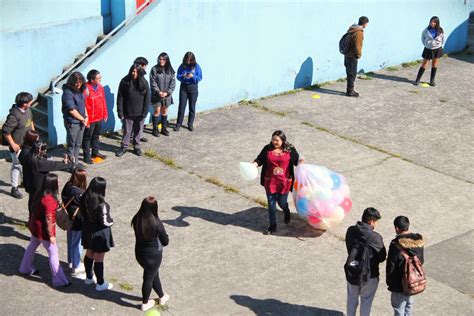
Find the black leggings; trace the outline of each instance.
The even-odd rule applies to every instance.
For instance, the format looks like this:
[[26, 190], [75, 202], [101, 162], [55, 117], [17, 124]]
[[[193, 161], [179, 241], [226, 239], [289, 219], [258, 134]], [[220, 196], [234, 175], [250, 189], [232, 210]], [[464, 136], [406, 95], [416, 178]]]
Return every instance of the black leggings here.
[[159, 276], [159, 268], [161, 264], [162, 260], [162, 251], [158, 251], [156, 248], [150, 249], [144, 248], [137, 251], [135, 251], [137, 262], [142, 266], [144, 270], [143, 274], [142, 295], [142, 301], [145, 305], [148, 301], [151, 293], [152, 288], [158, 295], [161, 298], [164, 294]]

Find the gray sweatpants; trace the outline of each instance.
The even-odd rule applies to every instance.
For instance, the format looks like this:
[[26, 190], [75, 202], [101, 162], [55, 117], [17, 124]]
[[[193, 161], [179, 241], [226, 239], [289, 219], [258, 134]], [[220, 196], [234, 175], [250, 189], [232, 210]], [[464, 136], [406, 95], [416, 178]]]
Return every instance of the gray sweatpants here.
[[22, 176], [22, 166], [19, 161], [18, 158], [19, 153], [20, 155], [20, 151], [16, 152], [18, 153], [11, 153], [10, 152], [12, 161], [11, 172], [11, 186], [15, 188], [17, 188], [21, 180], [20, 180]]
[[83, 124], [75, 124], [65, 123], [65, 126], [67, 134], [66, 140], [67, 142], [67, 154], [70, 159], [76, 166], [79, 162], [78, 158], [80, 149], [82, 144], [83, 136], [85, 128]]
[[358, 286], [347, 283], [347, 316], [355, 316], [357, 308], [359, 304], [359, 295], [360, 297], [360, 316], [370, 316], [371, 306], [378, 286], [379, 280], [378, 278], [371, 278], [362, 286]]
[[123, 133], [121, 145], [122, 148], [128, 148], [130, 141], [130, 137], [133, 130], [133, 145], [135, 149], [140, 149], [140, 140], [142, 136], [144, 121], [144, 119], [140, 116], [136, 117], [125, 117], [123, 121]]

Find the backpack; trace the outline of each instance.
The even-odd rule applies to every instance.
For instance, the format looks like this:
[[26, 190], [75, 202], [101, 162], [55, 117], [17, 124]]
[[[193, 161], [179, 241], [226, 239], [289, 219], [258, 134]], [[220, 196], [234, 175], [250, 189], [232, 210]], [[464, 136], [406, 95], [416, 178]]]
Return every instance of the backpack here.
[[58, 227], [65, 231], [69, 230], [72, 228], [73, 222], [79, 210], [79, 208], [76, 209], [73, 214], [72, 219], [69, 216], [69, 212], [68, 214], [67, 208], [74, 198], [74, 195], [64, 206], [63, 202], [59, 207], [56, 213], [56, 223]]
[[426, 279], [424, 270], [421, 263], [419, 259], [416, 255], [410, 256], [403, 247], [402, 248], [398, 243], [397, 246], [400, 249], [401, 253], [405, 260], [403, 272], [402, 277], [402, 285], [404, 294], [409, 295], [415, 295], [420, 293], [424, 291], [426, 287]]
[[353, 38], [352, 33], [346, 32], [341, 38], [339, 42], [339, 49], [340, 53], [344, 55], [348, 53], [351, 47], [352, 41]]
[[362, 285], [366, 283], [370, 277], [371, 270], [370, 269], [370, 261], [371, 251], [369, 247], [369, 236], [364, 240], [358, 240], [355, 244], [350, 250], [348, 257], [344, 266], [345, 273], [347, 282], [354, 285]]

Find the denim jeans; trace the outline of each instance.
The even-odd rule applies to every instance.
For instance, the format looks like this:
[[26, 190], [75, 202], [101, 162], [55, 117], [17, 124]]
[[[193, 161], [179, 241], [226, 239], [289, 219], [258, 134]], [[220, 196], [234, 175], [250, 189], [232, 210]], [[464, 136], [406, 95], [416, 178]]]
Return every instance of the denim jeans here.
[[370, 316], [371, 306], [377, 290], [379, 281], [378, 277], [374, 278], [371, 278], [362, 286], [353, 285], [347, 282], [347, 316], [355, 316], [357, 308], [359, 304], [359, 295], [360, 297], [360, 316]]
[[273, 194], [267, 192], [267, 197], [269, 214], [269, 218], [270, 226], [276, 225], [276, 205], [277, 203], [284, 212], [289, 214], [289, 209], [287, 200], [288, 198], [288, 193], [284, 194], [275, 193]]
[[179, 101], [178, 116], [176, 125], [181, 126], [183, 122], [184, 117], [187, 103], [189, 100], [189, 105], [188, 126], [192, 127], [194, 122], [195, 116], [195, 112], [196, 104], [198, 96], [198, 84], [181, 84], [179, 94]]
[[397, 316], [411, 316], [412, 314], [412, 306], [414, 302], [414, 300], [413, 296], [406, 295], [403, 293], [392, 292], [391, 295], [391, 304], [394, 310], [394, 315]]
[[81, 262], [81, 258], [83, 247], [82, 249], [81, 240], [81, 236], [82, 232], [80, 231], [76, 231], [71, 229], [67, 231], [67, 249], [68, 263], [72, 263], [72, 267], [75, 269], [78, 268]]

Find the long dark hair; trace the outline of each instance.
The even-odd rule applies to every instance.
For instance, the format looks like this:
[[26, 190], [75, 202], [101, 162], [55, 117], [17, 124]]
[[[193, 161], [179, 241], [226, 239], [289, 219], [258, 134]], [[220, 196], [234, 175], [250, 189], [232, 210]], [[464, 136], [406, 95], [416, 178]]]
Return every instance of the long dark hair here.
[[150, 241], [156, 238], [157, 230], [157, 221], [159, 221], [158, 212], [158, 205], [157, 201], [155, 197], [149, 196], [142, 201], [141, 206], [137, 213], [133, 218], [131, 224], [135, 232], [136, 236], [140, 236], [144, 240]]
[[190, 52], [187, 52], [184, 56], [182, 62], [182, 66], [193, 68], [194, 68], [197, 63], [196, 60], [194, 53]]
[[73, 169], [70, 180], [69, 181], [70, 184], [79, 188], [83, 191], [85, 191], [87, 187], [87, 171], [82, 166], [78, 166]]
[[40, 190], [36, 192], [34, 199], [34, 205], [38, 206], [41, 201], [41, 199], [45, 196], [49, 194], [53, 196], [56, 200], [57, 202], [58, 198], [58, 194], [59, 188], [58, 177], [56, 174], [52, 173], [47, 173], [43, 179], [42, 184]]
[[106, 180], [101, 177], [96, 177], [92, 179], [81, 200], [80, 207], [82, 214], [86, 214], [91, 222], [98, 222], [102, 214], [102, 209], [105, 201]]
[[[282, 141], [282, 150], [287, 152], [291, 151], [292, 146], [293, 147], [287, 140], [286, 136], [284, 132], [280, 130], [278, 130], [274, 132], [273, 131], [272, 138], [275, 136], [279, 137]], [[270, 141], [270, 145], [273, 150], [274, 148], [272, 141], [271, 143]]]
[[31, 147], [30, 148], [34, 146], [35, 142], [39, 140], [39, 133], [35, 130], [31, 130], [31, 129], [26, 132], [26, 133], [23, 140], [23, 146], [24, 148], [29, 147]]
[[[126, 84], [127, 86], [127, 92], [130, 85], [131, 84], [133, 84], [138, 91], [142, 94], [146, 94], [148, 84], [144, 76], [146, 72], [145, 71], [139, 64], [135, 63], [130, 67], [128, 74], [124, 79], [125, 86]], [[138, 76], [136, 80], [133, 79], [132, 73], [136, 69]]]
[[434, 26], [435, 31], [436, 29], [437, 35], [444, 33], [444, 31], [440, 25], [440, 21], [438, 17], [437, 16], [433, 16], [432, 18], [431, 16], [430, 22], [428, 26], [428, 29], [432, 29], [431, 25], [432, 24], [430, 23], [434, 21], [436, 24], [435, 28]]
[[[71, 90], [75, 92], [79, 92], [82, 93], [86, 88], [86, 84], [85, 86], [86, 81], [82, 73], [75, 71], [77, 72], [73, 72], [68, 78], [66, 83], [66, 87]], [[82, 82], [81, 88], [78, 90], [75, 86], [77, 82]]]
[[[174, 75], [175, 73], [175, 72], [171, 64], [170, 58], [169, 57], [167, 53], [163, 52], [157, 57], [157, 69], [158, 73], [164, 73]], [[160, 58], [164, 58], [166, 62], [164, 67], [161, 67], [160, 64], [159, 60]]]

